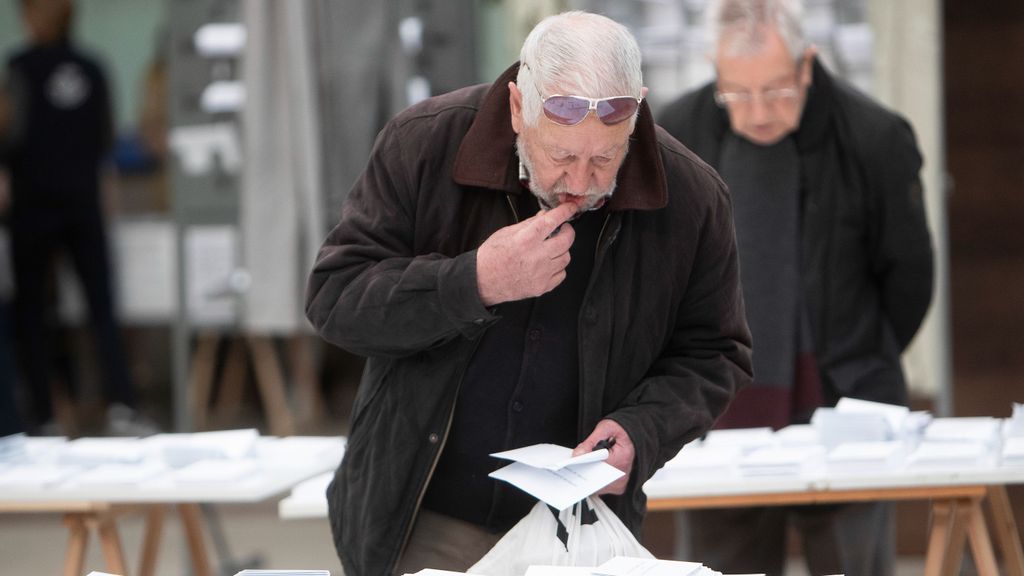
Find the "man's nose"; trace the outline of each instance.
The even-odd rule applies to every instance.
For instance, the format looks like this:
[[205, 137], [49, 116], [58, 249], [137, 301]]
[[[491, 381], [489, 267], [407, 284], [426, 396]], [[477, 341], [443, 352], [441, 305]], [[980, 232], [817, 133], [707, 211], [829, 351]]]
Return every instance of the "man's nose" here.
[[764, 123], [768, 118], [769, 114], [768, 105], [761, 94], [755, 94], [749, 104], [749, 111], [752, 121], [757, 124]]
[[566, 184], [569, 192], [574, 195], [581, 196], [585, 194], [589, 187], [590, 180], [592, 173], [589, 166], [584, 162], [580, 161], [575, 163], [565, 171]]

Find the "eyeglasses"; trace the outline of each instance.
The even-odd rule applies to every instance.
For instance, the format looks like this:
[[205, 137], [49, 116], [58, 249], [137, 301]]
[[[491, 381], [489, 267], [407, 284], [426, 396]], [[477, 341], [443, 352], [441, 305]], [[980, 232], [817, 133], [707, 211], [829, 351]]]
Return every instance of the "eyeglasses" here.
[[716, 91], [714, 94], [714, 100], [718, 105], [723, 107], [729, 104], [738, 105], [746, 105], [751, 103], [758, 95], [764, 104], [769, 105], [785, 101], [795, 100], [799, 94], [799, 90], [795, 87], [786, 87], [766, 90], [757, 92], [744, 91], [730, 92]]
[[556, 94], [542, 98], [544, 112], [546, 117], [558, 124], [566, 126], [573, 126], [582, 122], [590, 111], [594, 111], [597, 117], [606, 125], [613, 125], [628, 119], [636, 114], [642, 99], [631, 96], [619, 96], [603, 98], [594, 98], [572, 95], [560, 95]]

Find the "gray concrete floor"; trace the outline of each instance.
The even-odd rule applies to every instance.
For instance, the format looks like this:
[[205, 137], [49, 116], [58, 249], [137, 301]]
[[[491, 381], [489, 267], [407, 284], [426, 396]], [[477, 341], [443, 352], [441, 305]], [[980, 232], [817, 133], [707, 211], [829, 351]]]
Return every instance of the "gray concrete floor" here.
[[[333, 547], [326, 519], [306, 520], [279, 520], [275, 501], [256, 505], [223, 505], [213, 508], [226, 537], [230, 558], [218, 557], [211, 533], [207, 532], [207, 544], [219, 575], [228, 576], [243, 568], [326, 569], [334, 576], [343, 574]], [[0, 518], [0, 575], [57, 575], [62, 573], [67, 534], [58, 514], [2, 514]], [[179, 520], [173, 514], [166, 517], [156, 576], [184, 576], [190, 574], [186, 547]], [[142, 543], [143, 525], [141, 516], [125, 516], [119, 523], [122, 544], [132, 574], [137, 570]], [[94, 538], [89, 542], [84, 573], [105, 568], [99, 544]], [[923, 558], [902, 558], [895, 576], [915, 576], [923, 573]], [[787, 576], [809, 576], [801, 563], [794, 560], [787, 571]]]

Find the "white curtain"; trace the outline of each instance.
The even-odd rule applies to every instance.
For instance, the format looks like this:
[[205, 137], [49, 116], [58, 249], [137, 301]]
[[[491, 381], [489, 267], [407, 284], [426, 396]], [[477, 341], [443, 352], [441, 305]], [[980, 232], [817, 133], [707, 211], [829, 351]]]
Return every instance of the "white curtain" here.
[[242, 261], [252, 280], [244, 300], [243, 328], [255, 333], [286, 334], [309, 328], [302, 311], [305, 282], [325, 233], [322, 203], [321, 149], [319, 135], [319, 114], [315, 92], [316, 75], [311, 46], [313, 35], [311, 5], [306, 2], [285, 2], [274, 0], [248, 0], [241, 3], [247, 35], [242, 72], [246, 95], [243, 113], [243, 170], [241, 192]]
[[935, 286], [932, 305], [923, 325], [904, 357], [904, 364], [912, 391], [935, 398], [935, 411], [941, 415], [950, 415], [952, 408], [952, 350], [950, 320], [946, 171], [943, 115], [942, 26], [942, 4], [940, 0], [870, 0], [869, 15], [875, 38], [875, 93], [880, 100], [907, 117], [913, 126], [925, 161], [922, 177], [926, 193], [928, 217], [935, 253]]

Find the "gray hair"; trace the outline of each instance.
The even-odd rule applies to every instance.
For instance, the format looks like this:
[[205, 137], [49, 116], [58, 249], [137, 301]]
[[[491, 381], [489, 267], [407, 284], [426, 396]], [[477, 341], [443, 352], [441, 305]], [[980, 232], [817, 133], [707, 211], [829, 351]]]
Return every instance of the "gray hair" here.
[[[626, 95], [640, 97], [643, 86], [640, 49], [634, 37], [626, 27], [601, 15], [577, 11], [571, 11], [545, 18], [530, 32], [521, 49], [517, 84], [522, 94], [522, 108], [523, 122], [529, 126], [536, 125], [542, 113], [542, 97], [553, 94], [578, 95], [596, 98]], [[630, 121], [632, 127], [637, 119], [635, 115]]]
[[706, 21], [712, 41], [712, 50], [717, 50], [720, 43], [725, 42], [722, 46], [726, 53], [734, 55], [755, 53], [762, 49], [766, 41], [765, 31], [768, 26], [777, 30], [794, 60], [799, 60], [807, 45], [802, 22], [803, 12], [803, 4], [801, 0], [712, 0], [706, 11]]

